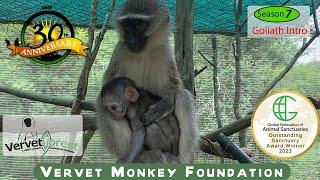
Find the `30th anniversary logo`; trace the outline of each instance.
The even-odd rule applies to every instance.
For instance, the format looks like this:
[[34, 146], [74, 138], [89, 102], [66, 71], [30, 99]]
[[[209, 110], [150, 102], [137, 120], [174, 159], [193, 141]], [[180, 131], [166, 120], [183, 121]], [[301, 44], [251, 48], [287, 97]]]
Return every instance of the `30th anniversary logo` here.
[[86, 56], [86, 52], [84, 50], [87, 48], [79, 39], [75, 38], [75, 35], [73, 27], [68, 19], [60, 13], [55, 11], [48, 10], [44, 10], [30, 16], [24, 24], [21, 31], [20, 38], [16, 38], [12, 44], [10, 40], [6, 39], [6, 43], [7, 47], [11, 50], [11, 55], [19, 55], [23, 57], [29, 58], [35, 62], [42, 64], [54, 64], [58, 63], [62, 61], [69, 55], [77, 55]]

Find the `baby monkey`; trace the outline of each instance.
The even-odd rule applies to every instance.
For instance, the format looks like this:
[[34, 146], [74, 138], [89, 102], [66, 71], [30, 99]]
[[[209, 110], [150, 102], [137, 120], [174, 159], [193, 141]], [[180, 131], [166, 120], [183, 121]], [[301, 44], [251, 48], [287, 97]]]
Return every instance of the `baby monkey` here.
[[180, 131], [178, 122], [174, 114], [168, 114], [162, 119], [155, 122], [148, 122], [143, 118], [149, 107], [161, 100], [161, 98], [150, 93], [142, 89], [137, 88], [134, 82], [130, 79], [123, 77], [119, 77], [112, 80], [102, 87], [101, 95], [103, 106], [109, 109], [115, 121], [128, 119], [128, 120], [132, 130], [132, 135], [128, 151], [123, 158], [119, 160], [119, 162], [128, 163], [169, 163], [178, 162], [179, 142]]

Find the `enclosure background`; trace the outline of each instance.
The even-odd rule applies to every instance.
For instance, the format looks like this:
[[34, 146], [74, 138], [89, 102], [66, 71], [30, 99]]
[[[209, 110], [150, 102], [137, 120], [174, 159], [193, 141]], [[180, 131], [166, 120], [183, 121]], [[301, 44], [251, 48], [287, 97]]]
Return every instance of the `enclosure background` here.
[[[77, 82], [84, 60], [81, 56], [70, 56], [65, 62], [52, 66], [46, 66], [35, 64], [24, 58], [17, 56], [10, 57], [8, 49], [4, 45], [0, 47], [0, 66], [2, 70], [0, 74], [0, 83], [15, 88], [32, 91], [49, 95], [72, 98], [76, 95]], [[254, 106], [254, 102], [261, 92], [285, 66], [301, 44], [302, 39], [249, 39], [243, 38], [244, 44], [243, 51], [244, 55], [242, 75], [241, 111], [243, 115]], [[213, 35], [205, 34], [194, 35], [194, 61], [196, 70], [206, 66], [210, 67], [196, 77], [198, 127], [202, 135], [214, 131], [217, 127], [212, 103], [213, 95], [212, 68], [198, 55], [197, 50], [203, 51], [207, 57], [212, 56], [211, 41]], [[309, 49], [284, 79], [277, 85], [276, 89], [293, 89], [313, 97], [320, 97], [318, 80], [320, 76], [320, 58], [318, 49], [320, 44], [318, 39]], [[234, 59], [232, 49], [233, 38], [225, 36], [215, 36], [218, 42], [219, 82], [219, 99], [221, 106], [221, 111], [224, 124], [234, 121], [234, 117], [232, 109], [234, 68]], [[0, 114], [70, 114], [70, 109], [14, 97], [0, 92]], [[0, 177], [7, 178], [27, 179], [32, 178], [34, 164], [44, 162], [61, 162], [61, 157], [34, 158], [30, 157], [5, 157], [0, 154]], [[94, 100], [100, 87], [102, 75], [109, 62], [110, 56], [118, 37], [114, 31], [108, 31], [90, 75], [87, 99]], [[316, 170], [320, 169], [319, 140], [312, 149], [302, 156], [292, 161], [286, 161], [292, 169], [292, 179], [320, 179], [320, 173]], [[114, 162], [114, 159], [100, 148], [100, 138], [97, 133], [89, 145], [82, 161], [83, 163], [102, 162]], [[5, 38], [14, 39], [21, 29], [21, 25], [16, 24], [12, 25], [0, 25], [0, 42], [4, 42]], [[248, 130], [248, 148], [253, 151], [254, 158], [260, 162], [277, 162], [260, 151], [255, 145]], [[196, 163], [220, 163], [220, 158], [205, 154], [198, 151]], [[76, 36], [85, 42], [87, 37], [86, 29], [76, 28]], [[237, 135], [230, 136], [233, 142], [238, 143]], [[237, 163], [234, 161], [227, 160], [227, 163]], [[170, 42], [173, 47], [173, 40], [171, 35]], [[3, 139], [0, 134], [0, 144]]]
[[[12, 22], [23, 21], [32, 14], [41, 10], [41, 6], [54, 4], [56, 9], [62, 9], [64, 14], [75, 24], [83, 23], [87, 24], [90, 6], [83, 1], [37, 0], [24, 1], [20, 0], [13, 1], [0, 1], [2, 5], [0, 13], [0, 84], [20, 89], [56, 96], [71, 98], [75, 97], [78, 80], [85, 58], [78, 56], [69, 56], [65, 62], [51, 66], [45, 66], [36, 64], [18, 56], [9, 56], [10, 51], [5, 47], [5, 39], [9, 39], [13, 42], [18, 36], [22, 28], [22, 24], [12, 24]], [[252, 39], [242, 38], [243, 42], [242, 78], [241, 105], [241, 112], [244, 116], [253, 106], [260, 94], [288, 63], [302, 43], [302, 39]], [[212, 67], [201, 58], [196, 51], [202, 50], [209, 59], [212, 55], [211, 40], [214, 35], [208, 34], [195, 34], [194, 39], [194, 61], [196, 70], [208, 65], [208, 68], [195, 79], [196, 89], [198, 124], [201, 135], [212, 132], [218, 128], [213, 110], [213, 74]], [[320, 97], [320, 85], [318, 81], [320, 77], [320, 41], [318, 37], [308, 50], [283, 80], [274, 89], [291, 89], [299, 91], [308, 96]], [[219, 94], [220, 110], [223, 122], [225, 125], [235, 120], [232, 107], [234, 90], [234, 59], [232, 47], [235, 38], [229, 36], [215, 35], [217, 42], [219, 69], [218, 75], [219, 83]], [[229, 35], [234, 32], [233, 1], [214, 0], [216, 1], [196, 0], [195, 24], [194, 29], [196, 33], [204, 33], [208, 32]], [[18, 98], [11, 95], [0, 93], [0, 114], [70, 114], [70, 108], [60, 107]], [[36, 163], [49, 162], [61, 163], [61, 157], [36, 158], [32, 157], [4, 157], [0, 152], [0, 178], [7, 179], [28, 179], [33, 178], [33, 168]], [[116, 32], [109, 30], [102, 44], [97, 58], [94, 64], [90, 75], [87, 99], [94, 100], [100, 87], [102, 75], [107, 67], [114, 47], [117, 40]], [[292, 170], [291, 179], [320, 179], [320, 140], [318, 139], [313, 148], [303, 155], [294, 160], [283, 162], [289, 164]], [[100, 138], [97, 133], [89, 144], [82, 161], [83, 163], [104, 162], [114, 163], [115, 159], [100, 149]], [[277, 161], [268, 157], [255, 146], [248, 130], [248, 148], [253, 151], [254, 158], [260, 163]], [[198, 151], [196, 163], [220, 163], [220, 158]], [[105, 14], [107, 0], [102, 0], [98, 10], [98, 21], [101, 23]], [[245, 5], [279, 4], [280, 1], [269, 0], [265, 1], [251, 1], [247, 0]], [[76, 27], [76, 37], [86, 42], [87, 36], [87, 29]], [[172, 20], [175, 16], [175, 5], [173, 0], [167, 0]], [[309, 1], [292, 0], [288, 5], [308, 5]], [[229, 138], [237, 145], [238, 141], [237, 133]], [[173, 50], [173, 39], [171, 34], [170, 42]], [[237, 163], [236, 161], [226, 160], [226, 163]], [[173, 20], [172, 22], [172, 31], [175, 31]], [[0, 144], [2, 144], [2, 134], [0, 134]]]

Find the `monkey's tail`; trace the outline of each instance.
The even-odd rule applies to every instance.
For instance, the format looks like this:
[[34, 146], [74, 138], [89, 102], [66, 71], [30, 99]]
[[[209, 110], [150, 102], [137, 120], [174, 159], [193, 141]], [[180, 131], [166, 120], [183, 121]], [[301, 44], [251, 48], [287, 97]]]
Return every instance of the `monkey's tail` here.
[[198, 146], [199, 135], [197, 126], [196, 113], [196, 108], [195, 101], [193, 96], [188, 90], [184, 89], [183, 89], [176, 93], [175, 112], [175, 114], [178, 120], [180, 129], [179, 148], [179, 161], [183, 163], [192, 163], [194, 160], [195, 155], [195, 151]]

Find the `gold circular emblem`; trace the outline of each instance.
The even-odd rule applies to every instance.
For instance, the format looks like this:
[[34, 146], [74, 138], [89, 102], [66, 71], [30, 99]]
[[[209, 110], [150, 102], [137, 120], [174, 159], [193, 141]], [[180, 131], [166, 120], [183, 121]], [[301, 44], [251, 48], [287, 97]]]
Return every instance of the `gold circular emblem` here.
[[319, 113], [309, 99], [302, 94], [294, 91], [284, 90], [274, 91], [264, 98], [261, 101], [256, 108], [252, 116], [251, 123], [251, 131], [254, 139], [259, 148], [265, 153], [274, 158], [283, 160], [292, 159], [302, 154], [311, 148], [315, 141], [319, 132]]

